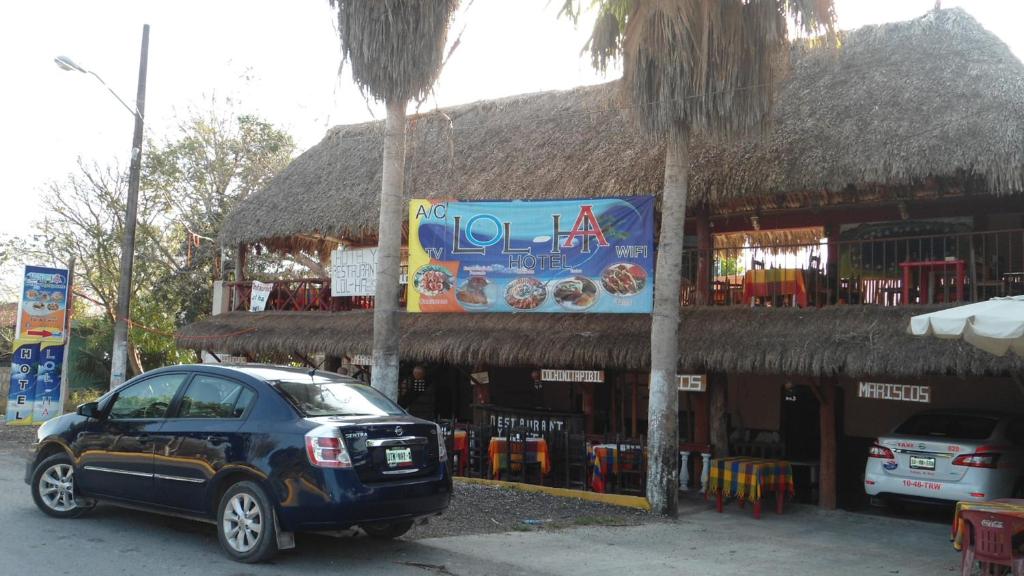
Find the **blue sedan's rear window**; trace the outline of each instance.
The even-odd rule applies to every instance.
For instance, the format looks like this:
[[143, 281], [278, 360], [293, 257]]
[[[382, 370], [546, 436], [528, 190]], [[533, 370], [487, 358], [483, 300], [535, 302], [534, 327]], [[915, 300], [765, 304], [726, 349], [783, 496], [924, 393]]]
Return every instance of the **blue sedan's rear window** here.
[[368, 386], [346, 382], [332, 381], [321, 377], [306, 378], [297, 377], [293, 380], [278, 380], [273, 383], [305, 416], [384, 416], [406, 414], [401, 408], [376, 390]]

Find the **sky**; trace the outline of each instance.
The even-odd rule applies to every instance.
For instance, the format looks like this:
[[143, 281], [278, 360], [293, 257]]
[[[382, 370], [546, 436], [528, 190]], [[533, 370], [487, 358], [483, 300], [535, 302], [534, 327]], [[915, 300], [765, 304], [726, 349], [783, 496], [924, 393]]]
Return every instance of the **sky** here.
[[[330, 126], [383, 118], [383, 107], [365, 100], [342, 67], [334, 16], [326, 0], [89, 0], [50, 0], [46, 2], [4, 2], [0, 8], [0, 54], [5, 55], [3, 88], [0, 92], [2, 183], [0, 187], [0, 235], [25, 235], [46, 212], [40, 198], [47, 185], [74, 171], [77, 159], [127, 167], [134, 119], [91, 75], [59, 70], [52, 59], [61, 54], [96, 73], [127, 102], [134, 103], [143, 23], [151, 24], [145, 118], [148, 137], [160, 140], [172, 136], [177, 122], [192, 108], [202, 109], [213, 98], [232, 98], [238, 111], [257, 114], [294, 135], [300, 152], [318, 142]], [[582, 18], [578, 28], [557, 15], [562, 0], [463, 0], [449, 37], [462, 35], [460, 45], [449, 60], [424, 110], [520, 93], [569, 88], [612, 80], [594, 71], [581, 51], [592, 19]], [[1024, 0], [942, 0], [943, 7], [962, 7], [1010, 46], [1018, 58], [1024, 59]], [[915, 18], [932, 8], [936, 0], [835, 0], [841, 29]]]

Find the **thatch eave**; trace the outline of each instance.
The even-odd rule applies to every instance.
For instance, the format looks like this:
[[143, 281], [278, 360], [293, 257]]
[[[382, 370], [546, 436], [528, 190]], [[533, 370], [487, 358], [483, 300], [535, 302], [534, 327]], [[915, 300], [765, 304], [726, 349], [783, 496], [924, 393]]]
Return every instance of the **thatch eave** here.
[[[684, 309], [680, 326], [680, 369], [689, 370], [812, 376], [843, 374], [852, 377], [918, 377], [930, 375], [980, 376], [1003, 375], [1024, 368], [1020, 357], [997, 358], [958, 341], [914, 337], [905, 333], [911, 316], [937, 307], [834, 306], [820, 309], [717, 307]], [[403, 360], [471, 366], [540, 366], [556, 368], [647, 370], [650, 354], [650, 317], [643, 315], [585, 314], [402, 314], [401, 352]], [[368, 354], [372, 340], [372, 311], [335, 313], [303, 312], [230, 313], [209, 318], [181, 329], [175, 339], [180, 347], [255, 354], [324, 353], [333, 355]]]

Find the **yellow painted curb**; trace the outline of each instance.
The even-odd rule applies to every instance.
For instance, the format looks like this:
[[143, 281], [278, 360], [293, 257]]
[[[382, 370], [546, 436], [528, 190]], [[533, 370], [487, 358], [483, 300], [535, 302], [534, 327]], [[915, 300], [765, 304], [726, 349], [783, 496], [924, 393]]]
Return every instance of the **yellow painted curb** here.
[[611, 505], [639, 509], [650, 512], [651, 507], [647, 499], [643, 497], [614, 494], [609, 494], [561, 488], [543, 486], [523, 483], [464, 477], [455, 477], [454, 481], [470, 484], [475, 484], [506, 488], [547, 494], [559, 497], [574, 498]]

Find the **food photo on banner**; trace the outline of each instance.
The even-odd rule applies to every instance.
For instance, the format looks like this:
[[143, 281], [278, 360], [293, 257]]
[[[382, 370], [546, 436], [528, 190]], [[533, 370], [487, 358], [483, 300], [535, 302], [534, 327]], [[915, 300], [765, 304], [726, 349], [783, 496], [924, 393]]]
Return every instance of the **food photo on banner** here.
[[410, 204], [408, 312], [473, 312], [650, 313], [652, 308], [654, 247], [654, 197], [631, 197], [572, 200], [458, 201], [411, 200]]

